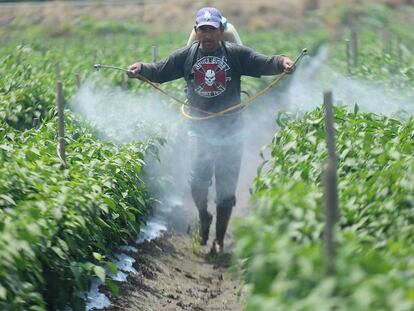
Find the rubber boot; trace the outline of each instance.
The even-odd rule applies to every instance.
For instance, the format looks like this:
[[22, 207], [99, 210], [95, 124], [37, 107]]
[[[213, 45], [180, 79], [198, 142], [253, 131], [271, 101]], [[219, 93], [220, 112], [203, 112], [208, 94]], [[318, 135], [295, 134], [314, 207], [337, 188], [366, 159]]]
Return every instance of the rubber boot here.
[[203, 183], [197, 182], [194, 179], [191, 184], [191, 188], [192, 194], [193, 199], [199, 214], [199, 223], [198, 232], [200, 239], [200, 245], [206, 245], [209, 236], [209, 232], [210, 226], [212, 222], [212, 215], [208, 212], [207, 207], [208, 189], [211, 182]]
[[202, 211], [199, 211], [199, 220], [200, 218], [199, 225], [199, 233], [198, 231], [200, 238], [200, 245], [206, 245], [208, 240], [210, 227], [212, 222], [212, 215], [206, 210]]
[[224, 239], [225, 235], [231, 215], [233, 207], [223, 206], [218, 205], [217, 208], [216, 232], [216, 238], [213, 244], [214, 251], [217, 253], [221, 253], [223, 252], [224, 244]]

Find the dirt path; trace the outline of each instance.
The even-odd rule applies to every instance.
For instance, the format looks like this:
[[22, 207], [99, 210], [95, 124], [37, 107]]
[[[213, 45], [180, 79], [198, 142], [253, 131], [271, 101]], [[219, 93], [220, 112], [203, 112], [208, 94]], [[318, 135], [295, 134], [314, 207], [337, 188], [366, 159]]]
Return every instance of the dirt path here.
[[243, 296], [238, 276], [233, 272], [229, 272], [230, 254], [226, 253], [219, 258], [204, 255], [209, 251], [193, 245], [190, 234], [174, 232], [169, 231], [155, 240], [135, 246], [139, 252], [128, 254], [136, 260], [134, 267], [139, 273], [128, 276], [128, 282], [118, 284], [122, 294], [118, 297], [109, 295], [113, 305], [104, 311], [135, 310], [133, 311], [172, 311], [178, 310], [211, 311], [227, 310], [238, 311], [243, 309], [242, 304]]
[[[176, 187], [169, 190], [175, 195], [165, 196], [170, 198], [162, 201], [165, 203], [156, 208], [154, 217], [167, 224], [168, 230], [160, 238], [134, 246], [139, 251], [127, 254], [135, 259], [134, 267], [139, 273], [129, 275], [128, 282], [118, 283], [121, 291], [120, 298], [107, 293], [113, 305], [104, 311], [119, 311], [123, 310], [146, 311], [179, 311], [183, 310], [202, 311], [243, 311], [243, 302], [245, 295], [238, 275], [234, 272], [230, 272], [231, 256], [234, 240], [232, 233], [232, 221], [242, 218], [250, 213], [250, 197], [249, 188], [256, 173], [256, 169], [262, 160], [257, 156], [261, 147], [248, 143], [250, 150], [245, 150], [236, 197], [237, 201], [224, 242], [225, 250], [224, 256], [214, 258], [206, 256], [209, 252], [215, 233], [216, 208], [214, 203], [215, 199], [214, 184], [209, 191], [209, 210], [214, 217], [210, 232], [210, 238], [206, 247], [202, 247], [193, 241], [189, 228], [193, 227], [198, 218], [187, 181], [189, 174], [185, 159], [185, 153], [176, 152], [185, 163], [181, 166], [176, 164], [171, 172], [166, 168], [161, 168], [161, 172], [166, 171], [174, 177]], [[255, 144], [262, 146], [264, 143], [256, 137]], [[169, 164], [168, 160], [160, 162]]]

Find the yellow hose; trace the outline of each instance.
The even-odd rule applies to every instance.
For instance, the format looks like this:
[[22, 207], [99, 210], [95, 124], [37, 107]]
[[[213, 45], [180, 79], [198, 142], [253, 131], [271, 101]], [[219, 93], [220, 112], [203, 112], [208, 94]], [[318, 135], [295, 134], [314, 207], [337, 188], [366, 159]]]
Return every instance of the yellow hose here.
[[[241, 112], [249, 106], [256, 98], [270, 90], [273, 86], [280, 82], [286, 75], [284, 71], [282, 74], [278, 76], [264, 88], [260, 91], [250, 98], [241, 103], [236, 104], [231, 106], [230, 107], [218, 112], [212, 112], [208, 111], [195, 107], [191, 105], [186, 101], [184, 101], [170, 94], [163, 90], [157, 85], [143, 76], [137, 73], [136, 76], [137, 78], [146, 82], [159, 91], [165, 95], [169, 97], [182, 104], [181, 109], [181, 114], [185, 117], [191, 120], [205, 120], [217, 117], [229, 116]], [[185, 106], [189, 107], [197, 111], [204, 113], [207, 116], [192, 116], [185, 110]], [[294, 67], [302, 57], [308, 53], [307, 49], [305, 47], [300, 54], [294, 62]], [[240, 108], [240, 110], [236, 112], [233, 111]]]

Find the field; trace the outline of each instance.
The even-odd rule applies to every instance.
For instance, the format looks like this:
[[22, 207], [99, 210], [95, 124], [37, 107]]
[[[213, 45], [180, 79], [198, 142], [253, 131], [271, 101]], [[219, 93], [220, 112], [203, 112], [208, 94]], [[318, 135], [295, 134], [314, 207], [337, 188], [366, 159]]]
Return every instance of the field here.
[[[129, 3], [111, 6], [101, 2], [82, 7], [62, 2], [36, 6], [24, 5], [0, 6], [0, 220], [0, 310], [84, 310], [87, 303], [80, 293], [89, 291], [93, 279], [103, 282], [102, 289], [114, 304], [106, 310], [408, 310], [414, 310], [414, 142], [414, 37], [411, 29], [414, 9], [411, 1], [354, 2], [341, 6], [325, 1], [258, 1], [248, 9], [230, 2], [221, 6], [229, 20], [236, 25], [244, 44], [266, 54], [282, 53], [295, 58], [305, 46], [311, 54], [299, 64], [296, 72], [256, 101], [246, 110], [247, 135], [236, 209], [224, 257], [211, 258], [186, 231], [194, 222], [194, 209], [188, 187], [188, 155], [185, 123], [175, 102], [142, 82], [130, 79], [120, 71], [103, 69], [95, 72], [93, 65], [99, 63], [124, 68], [136, 61], [151, 62], [152, 58], [162, 59], [185, 44], [192, 25], [193, 13], [202, 2], [167, 1], [163, 3]], [[326, 118], [323, 91], [333, 90], [336, 174], [339, 213], [333, 226], [333, 253], [326, 254], [327, 218], [325, 168], [328, 155], [326, 144]], [[128, 243], [141, 249], [134, 256], [138, 273], [123, 284], [112, 277], [119, 272], [114, 260], [119, 247]], [[136, 241], [146, 223], [161, 211], [166, 214], [169, 232], [153, 241], [138, 245]], [[242, 90], [252, 96], [267, 85], [272, 78], [243, 78]], [[165, 91], [184, 100], [184, 81], [178, 80], [159, 86]], [[64, 106], [64, 138], [58, 121], [61, 114], [55, 104], [60, 101]]]

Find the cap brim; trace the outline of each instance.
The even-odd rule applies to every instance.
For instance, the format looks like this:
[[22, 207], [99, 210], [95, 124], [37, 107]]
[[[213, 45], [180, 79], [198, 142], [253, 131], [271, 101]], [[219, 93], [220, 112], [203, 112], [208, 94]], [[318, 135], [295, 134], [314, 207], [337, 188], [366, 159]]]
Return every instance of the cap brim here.
[[213, 26], [215, 28], [220, 28], [220, 23], [219, 23], [212, 21], [208, 21], [204, 22], [200, 22], [200, 23], [196, 25], [197, 29], [202, 26]]

